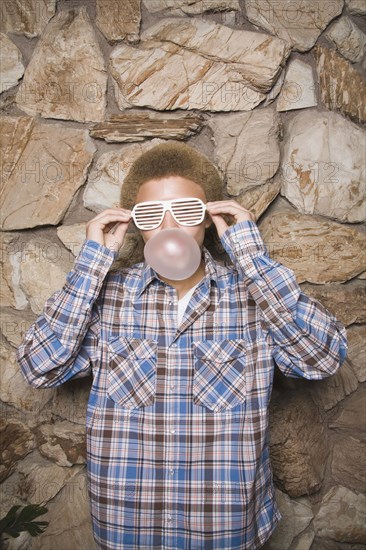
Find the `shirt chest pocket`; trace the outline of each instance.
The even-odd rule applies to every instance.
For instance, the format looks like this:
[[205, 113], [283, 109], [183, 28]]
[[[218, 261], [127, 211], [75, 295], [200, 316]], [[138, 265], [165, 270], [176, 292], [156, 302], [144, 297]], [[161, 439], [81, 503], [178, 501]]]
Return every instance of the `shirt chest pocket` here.
[[127, 338], [122, 336], [108, 341], [108, 381], [107, 394], [117, 403], [121, 406], [127, 408], [145, 407], [154, 403], [156, 391], [156, 351], [157, 343], [151, 340], [132, 338]]
[[193, 380], [193, 400], [195, 404], [203, 406], [213, 411], [219, 412], [225, 410], [231, 409], [245, 402], [246, 396], [246, 344], [245, 340], [222, 340], [220, 341], [202, 341], [193, 343], [194, 359], [195, 366]]

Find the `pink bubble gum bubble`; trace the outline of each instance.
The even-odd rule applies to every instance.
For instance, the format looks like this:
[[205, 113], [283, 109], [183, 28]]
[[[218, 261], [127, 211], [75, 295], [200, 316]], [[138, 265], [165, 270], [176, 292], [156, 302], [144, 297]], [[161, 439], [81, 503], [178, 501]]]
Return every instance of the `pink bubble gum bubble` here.
[[172, 280], [183, 280], [194, 274], [200, 265], [201, 257], [201, 251], [199, 246], [195, 239], [182, 230], [177, 228], [172, 229], [166, 229], [162, 230], [152, 237], [146, 244], [144, 248], [144, 256], [147, 263], [151, 267], [162, 277]]

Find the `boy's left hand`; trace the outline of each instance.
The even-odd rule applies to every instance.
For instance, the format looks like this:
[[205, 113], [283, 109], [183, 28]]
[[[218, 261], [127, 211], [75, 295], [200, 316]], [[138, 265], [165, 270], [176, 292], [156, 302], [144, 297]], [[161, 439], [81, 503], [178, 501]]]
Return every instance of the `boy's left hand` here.
[[233, 219], [233, 224], [247, 220], [255, 222], [255, 216], [249, 211], [234, 200], [224, 200], [222, 201], [208, 202], [206, 205], [208, 213], [209, 213], [217, 229], [218, 234], [220, 238], [229, 227], [222, 215], [225, 215], [225, 217]]

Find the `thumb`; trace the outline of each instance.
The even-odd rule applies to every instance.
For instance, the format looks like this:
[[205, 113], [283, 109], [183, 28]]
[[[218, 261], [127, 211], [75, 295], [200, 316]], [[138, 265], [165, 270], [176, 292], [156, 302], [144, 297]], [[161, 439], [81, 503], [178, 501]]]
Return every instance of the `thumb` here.
[[223, 216], [210, 214], [211, 217], [216, 227], [219, 236], [221, 239], [221, 237], [226, 230], [227, 230], [229, 226], [228, 225], [222, 217]]
[[121, 244], [119, 245], [122, 246], [128, 227], [128, 223], [120, 223], [115, 230], [113, 234], [114, 237], [116, 241], [117, 241]]
[[112, 250], [118, 252], [122, 245], [123, 244], [126, 232], [127, 232], [128, 224], [124, 223], [119, 223], [112, 233], [107, 234], [105, 238], [106, 240], [106, 245]]

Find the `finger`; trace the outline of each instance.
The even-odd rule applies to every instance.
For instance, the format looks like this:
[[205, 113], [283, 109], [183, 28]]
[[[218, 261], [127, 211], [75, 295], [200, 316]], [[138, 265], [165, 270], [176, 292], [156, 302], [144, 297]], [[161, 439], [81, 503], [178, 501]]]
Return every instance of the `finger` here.
[[207, 208], [210, 214], [229, 214], [235, 216], [236, 216], [241, 212], [250, 213], [249, 211], [239, 205], [227, 202], [228, 203], [219, 203], [215, 205], [208, 205]]
[[250, 215], [251, 219], [255, 221], [255, 217], [252, 212], [241, 205], [235, 201], [217, 201], [212, 203], [207, 203], [207, 209], [210, 213], [212, 211], [214, 212], [229, 213], [235, 216], [234, 211], [235, 211], [239, 214], [240, 212]]
[[114, 226], [113, 232], [109, 231], [105, 236], [105, 241], [107, 246], [113, 250], [117, 250], [118, 251], [123, 244], [128, 227], [130, 222], [124, 223], [117, 222]]
[[229, 205], [232, 205], [241, 208], [242, 206], [237, 201], [230, 199], [227, 200], [217, 201], [211, 201], [207, 202], [206, 206]]
[[104, 210], [97, 215], [91, 220], [89, 221], [93, 221], [103, 219], [107, 217], [114, 216], [127, 216], [125, 215], [131, 216], [132, 214], [130, 210], [124, 209], [119, 209], [115, 208], [117, 209], [108, 209]]
[[108, 213], [105, 211], [88, 222], [88, 226], [97, 222], [103, 228], [107, 226], [108, 224], [119, 221], [127, 221], [131, 219], [131, 214], [127, 211], [122, 212], [120, 211], [112, 212]]
[[210, 214], [213, 222], [216, 227], [219, 237], [221, 237], [223, 233], [227, 230], [229, 226], [228, 225], [223, 218], [219, 215]]
[[116, 236], [121, 235], [127, 231], [128, 226], [132, 219], [131, 217], [130, 219], [127, 223], [118, 221], [109, 229], [108, 233], [116, 235]]

